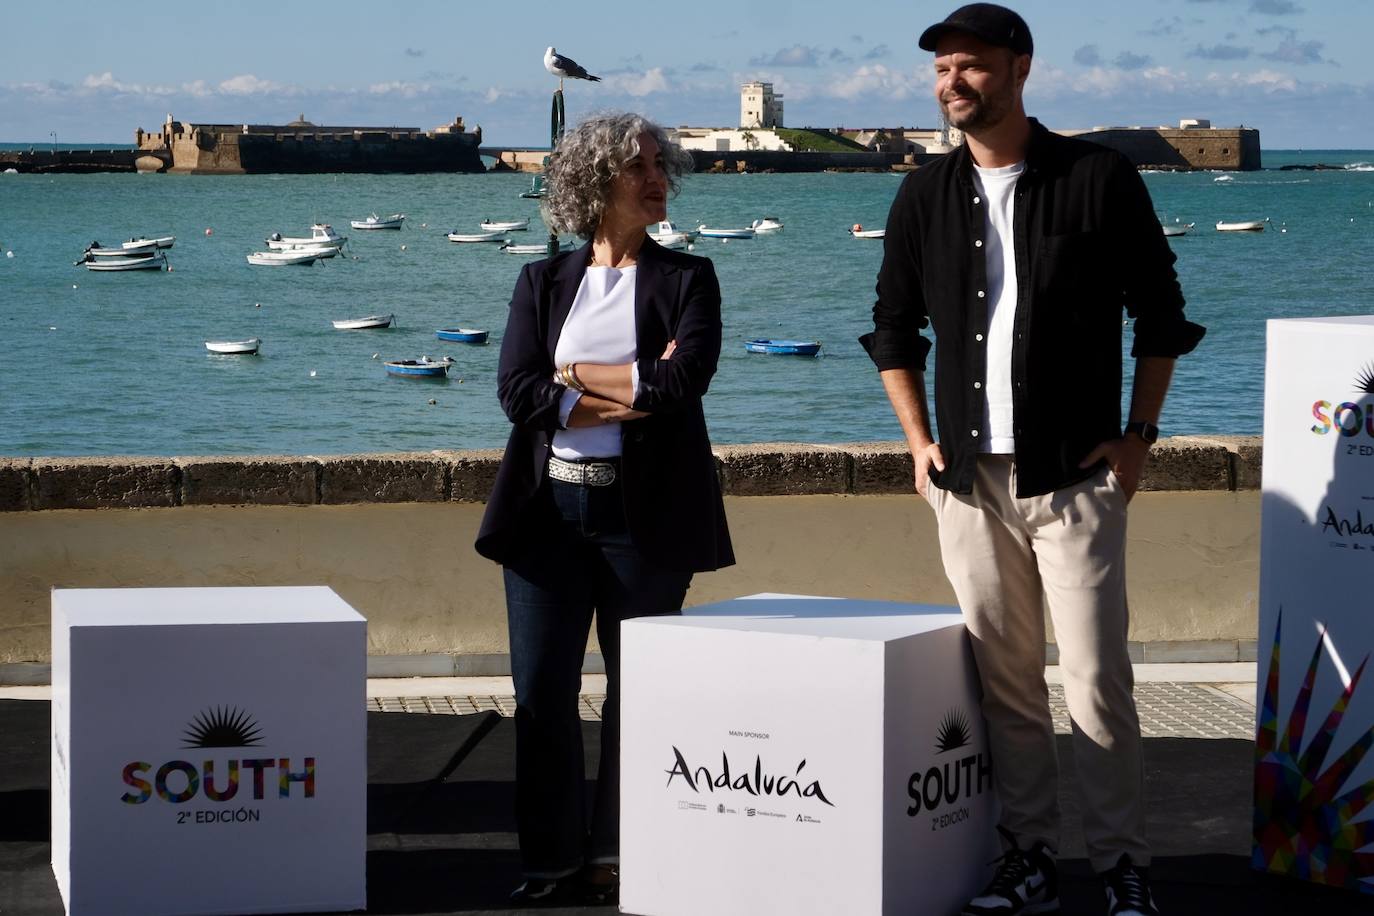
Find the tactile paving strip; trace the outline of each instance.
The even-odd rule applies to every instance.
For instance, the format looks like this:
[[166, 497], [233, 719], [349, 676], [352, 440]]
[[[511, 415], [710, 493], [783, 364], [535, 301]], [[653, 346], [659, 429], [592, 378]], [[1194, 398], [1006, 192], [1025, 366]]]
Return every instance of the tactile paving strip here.
[[[463, 715], [493, 710], [504, 717], [512, 717], [515, 711], [515, 698], [508, 695], [401, 697], [372, 697], [367, 700], [367, 710], [373, 712], [385, 712]], [[582, 719], [593, 721], [600, 719], [600, 711], [606, 696], [588, 694], [579, 696], [579, 709]]]
[[[1138, 683], [1135, 688], [1135, 698], [1143, 737], [1226, 738], [1254, 739], [1255, 715], [1253, 708], [1236, 698], [1206, 685], [1162, 682]], [[1062, 686], [1053, 684], [1050, 688], [1050, 705], [1056, 733], [1066, 734], [1070, 732], [1070, 720]]]
[[[1136, 684], [1135, 695], [1142, 733], [1146, 737], [1233, 738], [1253, 739], [1255, 729], [1254, 710], [1242, 701], [1208, 685], [1156, 682]], [[461, 715], [493, 710], [506, 717], [514, 715], [515, 704], [513, 696], [444, 696], [438, 697], [368, 698], [368, 711]], [[1050, 707], [1056, 733], [1070, 733], [1070, 721], [1062, 686], [1052, 685], [1050, 689]], [[581, 719], [591, 721], [599, 720], [604, 695], [587, 695], [579, 697]]]

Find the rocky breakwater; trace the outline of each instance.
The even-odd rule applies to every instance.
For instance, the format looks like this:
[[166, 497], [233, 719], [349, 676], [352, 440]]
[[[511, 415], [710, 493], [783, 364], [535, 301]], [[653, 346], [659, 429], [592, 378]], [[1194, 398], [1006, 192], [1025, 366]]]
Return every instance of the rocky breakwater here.
[[141, 154], [139, 150], [130, 149], [51, 150], [32, 149], [0, 151], [0, 171], [12, 169], [20, 173], [68, 173], [133, 172], [139, 169], [135, 163]]

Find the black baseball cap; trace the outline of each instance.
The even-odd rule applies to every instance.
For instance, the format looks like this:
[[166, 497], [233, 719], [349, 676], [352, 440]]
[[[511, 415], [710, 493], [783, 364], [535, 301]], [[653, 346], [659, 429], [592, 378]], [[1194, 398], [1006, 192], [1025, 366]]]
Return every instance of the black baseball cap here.
[[1022, 17], [1010, 9], [991, 3], [972, 3], [955, 10], [945, 20], [930, 27], [923, 32], [918, 42], [920, 49], [934, 52], [940, 39], [950, 32], [965, 32], [991, 45], [1008, 48], [1017, 54], [1032, 55], [1033, 45], [1030, 30]]

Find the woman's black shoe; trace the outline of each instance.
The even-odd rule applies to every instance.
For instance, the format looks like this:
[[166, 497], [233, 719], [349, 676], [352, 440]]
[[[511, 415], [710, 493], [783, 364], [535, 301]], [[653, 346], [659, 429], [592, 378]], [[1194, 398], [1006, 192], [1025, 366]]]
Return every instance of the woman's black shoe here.
[[593, 864], [585, 867], [579, 876], [579, 897], [585, 905], [614, 905], [618, 903], [619, 876], [617, 864]]

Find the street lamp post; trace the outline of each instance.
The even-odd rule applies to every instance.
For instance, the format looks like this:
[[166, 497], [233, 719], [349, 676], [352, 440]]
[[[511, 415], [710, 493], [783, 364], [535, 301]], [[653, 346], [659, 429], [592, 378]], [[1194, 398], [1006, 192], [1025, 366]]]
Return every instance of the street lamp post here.
[[55, 131], [50, 131], [50, 136], [52, 139], [52, 144], [54, 155], [57, 151], [57, 136]]

